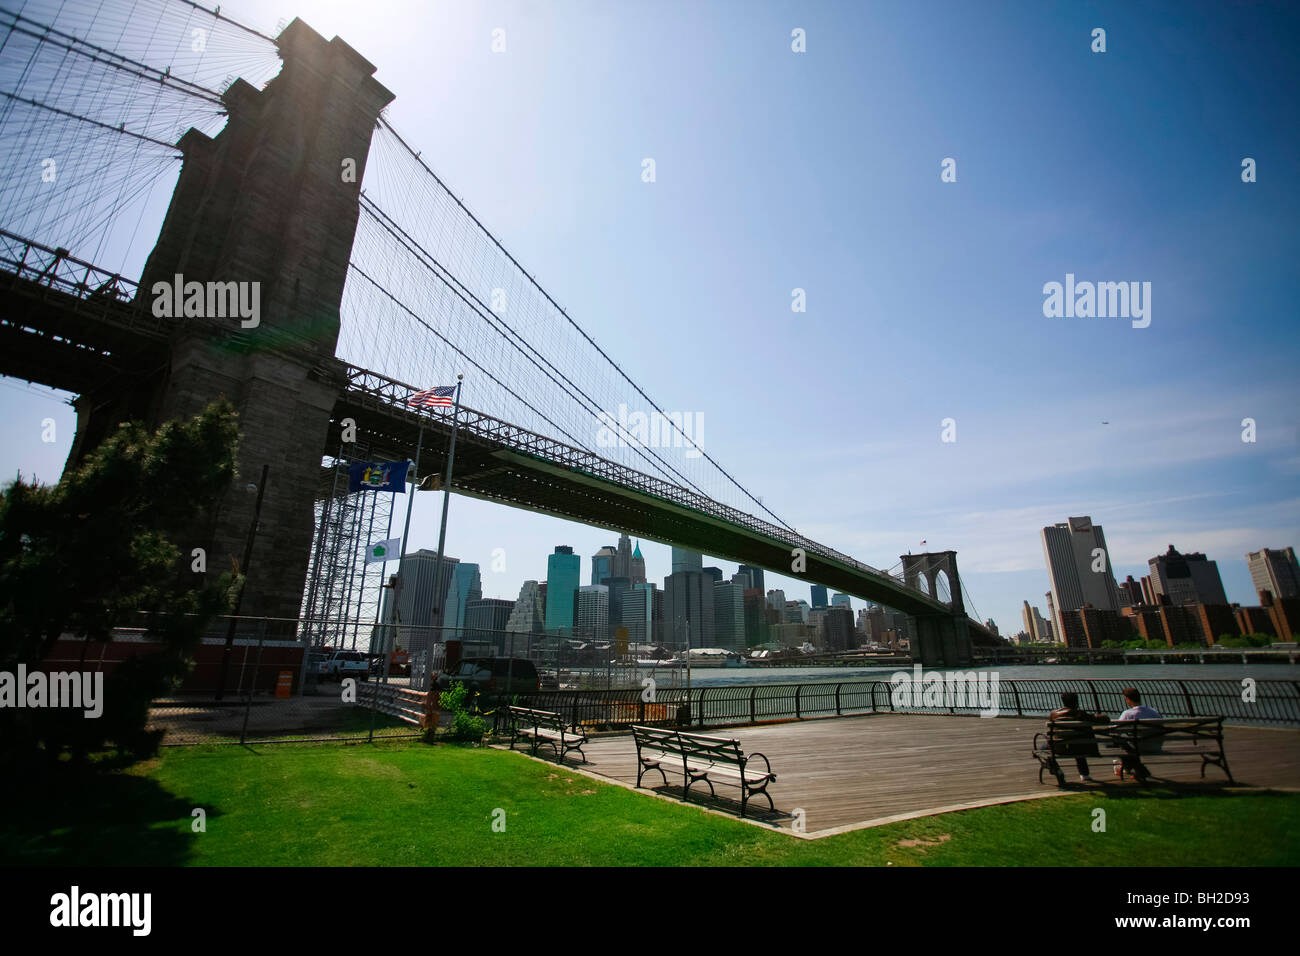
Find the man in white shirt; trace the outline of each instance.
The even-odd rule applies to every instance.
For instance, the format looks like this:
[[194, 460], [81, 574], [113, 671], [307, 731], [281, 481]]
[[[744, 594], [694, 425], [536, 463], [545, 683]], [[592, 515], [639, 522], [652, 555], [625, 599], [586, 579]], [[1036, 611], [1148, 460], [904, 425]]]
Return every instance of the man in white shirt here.
[[[1162, 719], [1162, 715], [1153, 708], [1141, 703], [1140, 693], [1135, 687], [1124, 688], [1122, 693], [1128, 708], [1118, 718], [1119, 722], [1143, 719]], [[1145, 782], [1150, 773], [1142, 763], [1137, 753], [1132, 753], [1121, 756], [1122, 770], [1131, 773], [1141, 782]], [[1157, 739], [1141, 745], [1141, 752], [1148, 753], [1160, 752], [1161, 741]]]

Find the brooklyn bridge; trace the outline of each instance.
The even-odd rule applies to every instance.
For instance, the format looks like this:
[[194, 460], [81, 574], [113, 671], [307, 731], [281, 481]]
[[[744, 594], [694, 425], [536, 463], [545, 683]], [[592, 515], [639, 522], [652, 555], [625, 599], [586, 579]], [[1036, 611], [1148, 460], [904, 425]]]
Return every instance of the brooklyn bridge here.
[[[420, 459], [420, 477], [442, 473], [452, 432], [452, 411], [412, 407], [411, 394], [463, 374], [474, 385], [459, 413], [453, 492], [636, 536], [799, 578], [893, 608], [915, 619], [914, 654], [926, 664], [962, 664], [992, 635], [969, 615], [954, 551], [902, 556], [886, 571], [799, 534], [691, 437], [679, 443], [600, 442], [599, 433], [621, 405], [667, 416], [648, 384], [634, 381], [600, 345], [600, 325], [570, 316], [434, 172], [430, 159], [394, 129], [384, 110], [395, 99], [360, 52], [296, 19], [269, 36], [186, 0], [150, 0], [138, 4], [28, 5], [22, 13], [0, 11], [0, 142], [9, 176], [0, 187], [0, 373], [74, 393], [78, 428], [68, 462], [78, 462], [124, 420], [162, 421], [196, 414], [218, 396], [231, 399], [241, 415], [240, 474], [268, 474], [242, 614], [308, 618], [342, 605], [337, 592], [354, 579], [324, 567], [319, 553], [348, 496], [329, 481], [340, 461]], [[227, 492], [214, 527], [197, 532], [215, 563], [242, 554], [255, 505], [241, 484]], [[157, 308], [157, 290], [195, 283], [228, 291], [229, 309]], [[257, 316], [232, 306], [249, 288], [256, 291]], [[359, 567], [366, 540], [357, 535], [344, 561]], [[157, 186], [175, 183], [165, 209], [151, 199]]]

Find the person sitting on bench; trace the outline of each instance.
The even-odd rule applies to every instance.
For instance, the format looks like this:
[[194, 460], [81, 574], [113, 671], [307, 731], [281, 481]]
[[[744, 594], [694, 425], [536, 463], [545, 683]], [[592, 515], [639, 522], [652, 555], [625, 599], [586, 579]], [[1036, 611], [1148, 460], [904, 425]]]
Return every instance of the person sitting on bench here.
[[[1122, 693], [1128, 708], [1118, 717], [1117, 722], [1145, 719], [1162, 719], [1162, 715], [1153, 708], [1141, 703], [1140, 693], [1135, 687], [1124, 688]], [[1149, 776], [1149, 772], [1136, 752], [1121, 756], [1122, 771], [1133, 774], [1140, 781]], [[1160, 748], [1158, 742], [1152, 747], [1150, 752], [1154, 752]]]
[[[1067, 691], [1061, 694], [1062, 707], [1050, 713], [1049, 719], [1054, 721], [1063, 720], [1098, 724], [1111, 722], [1107, 716], [1100, 714], [1094, 714], [1081, 710], [1078, 705], [1078, 697], [1076, 693]], [[1097, 757], [1099, 752], [1091, 731], [1087, 731], [1085, 736], [1082, 732], [1076, 740], [1065, 743], [1066, 754], [1075, 757], [1081, 782], [1092, 782], [1086, 757], [1090, 756]], [[1047, 770], [1063, 781], [1064, 775], [1054, 754], [1048, 758]]]

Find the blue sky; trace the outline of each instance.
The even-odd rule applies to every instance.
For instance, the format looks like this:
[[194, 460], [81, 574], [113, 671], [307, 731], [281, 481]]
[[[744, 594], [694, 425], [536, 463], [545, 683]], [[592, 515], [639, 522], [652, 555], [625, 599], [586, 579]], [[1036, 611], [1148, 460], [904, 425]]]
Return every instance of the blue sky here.
[[[1170, 544], [1217, 559], [1231, 600], [1253, 604], [1244, 552], [1300, 543], [1299, 287], [1300, 155], [1294, 106], [1300, 21], [1285, 4], [893, 3], [456, 3], [334, 2], [239, 0], [222, 11], [267, 32], [296, 14], [327, 36], [340, 35], [379, 67], [377, 77], [398, 96], [388, 112], [398, 129], [536, 278], [663, 407], [702, 414], [705, 449], [802, 533], [882, 568], [908, 549], [954, 549], [976, 610], [1016, 632], [1023, 598], [1041, 607], [1048, 586], [1038, 529], [1086, 513], [1104, 527], [1120, 581]], [[523, 579], [544, 578], [546, 554], [565, 543], [587, 558], [614, 534], [453, 497], [447, 552], [482, 564], [485, 596], [514, 598]], [[56, 478], [74, 433], [71, 410], [48, 392], [6, 379], [0, 389], [0, 470]], [[1045, 318], [1043, 284], [1078, 280], [1151, 282], [1151, 326], [1139, 330], [1121, 318]], [[411, 544], [436, 546], [439, 499], [420, 496]], [[643, 544], [652, 580], [669, 572], [667, 548]], [[41, 443], [39, 418], [58, 421], [58, 441]], [[1242, 158], [1256, 159], [1258, 182], [1241, 182]], [[956, 159], [957, 182], [940, 182], [943, 158]], [[642, 158], [656, 159], [656, 183], [641, 182]], [[807, 53], [790, 51], [793, 28], [806, 30]], [[1091, 52], [1093, 27], [1106, 29], [1106, 53]], [[807, 312], [791, 312], [793, 288], [806, 290]], [[506, 53], [491, 52], [492, 29], [505, 29]], [[942, 419], [955, 419], [957, 441], [941, 442]], [[492, 549], [505, 548], [506, 571], [491, 572]], [[1256, 420], [1256, 442], [1241, 441], [1245, 417]], [[785, 581], [788, 596], [808, 597], [807, 583]]]

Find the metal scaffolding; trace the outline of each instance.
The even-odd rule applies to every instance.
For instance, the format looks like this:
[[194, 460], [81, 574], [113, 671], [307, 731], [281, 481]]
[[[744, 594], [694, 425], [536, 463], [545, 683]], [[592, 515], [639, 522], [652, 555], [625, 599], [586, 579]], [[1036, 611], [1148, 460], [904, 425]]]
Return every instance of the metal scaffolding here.
[[309, 648], [315, 649], [370, 651], [372, 634], [380, 608], [385, 564], [365, 562], [370, 546], [391, 536], [396, 494], [368, 491], [348, 492], [349, 466], [356, 461], [369, 461], [368, 449], [356, 449], [357, 455], [345, 454], [341, 447], [336, 456], [324, 459], [315, 509], [315, 532], [302, 613]]

